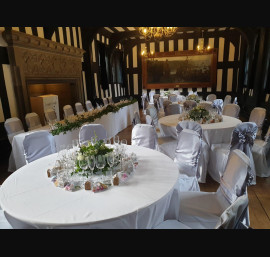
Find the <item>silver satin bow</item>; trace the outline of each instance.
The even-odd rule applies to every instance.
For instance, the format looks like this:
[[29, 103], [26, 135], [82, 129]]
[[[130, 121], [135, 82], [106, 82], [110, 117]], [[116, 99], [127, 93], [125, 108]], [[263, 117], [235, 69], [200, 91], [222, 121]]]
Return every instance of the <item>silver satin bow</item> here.
[[223, 105], [223, 100], [221, 99], [215, 99], [212, 104], [212, 107], [216, 109], [218, 113], [218, 114], [222, 115]]

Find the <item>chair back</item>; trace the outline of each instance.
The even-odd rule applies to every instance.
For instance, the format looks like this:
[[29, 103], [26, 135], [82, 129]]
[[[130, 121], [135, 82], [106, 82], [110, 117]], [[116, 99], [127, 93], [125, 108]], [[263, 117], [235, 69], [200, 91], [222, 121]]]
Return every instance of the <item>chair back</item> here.
[[175, 94], [171, 94], [168, 96], [168, 100], [172, 102], [177, 102], [177, 95]]
[[170, 104], [171, 104], [173, 103], [169, 100], [165, 100], [163, 101], [163, 105], [164, 111], [166, 107]]
[[221, 214], [220, 219], [216, 225], [215, 229], [235, 229], [242, 228], [241, 223], [244, 223], [244, 220], [248, 211], [248, 203], [249, 205], [248, 197], [247, 195], [243, 195], [239, 197]]
[[27, 113], [25, 117], [26, 125], [27, 123], [28, 129], [29, 131], [42, 127], [42, 126], [39, 115], [37, 113], [33, 112], [31, 113]]
[[190, 95], [197, 95], [197, 91], [189, 91], [188, 93], [188, 97]]
[[74, 113], [71, 105], [65, 105], [63, 108], [64, 113], [64, 117], [67, 118], [74, 116]]
[[233, 102], [234, 104], [238, 104], [238, 102], [237, 97], [235, 97]]
[[186, 111], [188, 111], [192, 109], [197, 106], [197, 102], [193, 100], [186, 100], [183, 104], [185, 112]]
[[153, 97], [155, 93], [155, 91], [150, 91], [149, 94], [149, 99], [150, 103], [153, 103], [154, 102], [154, 98]]
[[89, 100], [88, 99], [85, 103], [86, 109], [88, 111], [90, 111], [94, 109], [91, 101]]
[[179, 94], [180, 96], [180, 92], [178, 90], [174, 90], [173, 93], [174, 94], [178, 96]]
[[182, 102], [186, 101], [186, 97], [183, 95], [177, 95], [177, 101], [182, 103]]
[[177, 140], [177, 146], [175, 152], [175, 156], [174, 160], [178, 165], [178, 166], [182, 172], [191, 177], [195, 177], [197, 172], [197, 167], [201, 151], [201, 138], [200, 134], [195, 131], [191, 129], [183, 129], [179, 134]]
[[154, 126], [154, 123], [152, 117], [150, 115], [146, 115], [145, 117], [146, 121], [146, 125], [147, 124]]
[[211, 103], [207, 102], [201, 102], [197, 105], [209, 111], [214, 109], [213, 105]]
[[24, 128], [20, 119], [16, 117], [12, 117], [14, 118], [9, 118], [5, 120], [4, 126], [7, 133], [8, 138], [11, 145], [12, 145], [12, 141], [14, 136], [21, 133], [25, 132]]
[[235, 104], [228, 104], [224, 106], [222, 113], [224, 115], [232, 117], [237, 118], [239, 117], [240, 109], [239, 105]]
[[201, 138], [202, 136], [202, 129], [201, 125], [197, 122], [193, 121], [188, 121], [188, 120], [186, 121], [182, 121], [178, 123], [176, 127], [177, 134], [179, 137], [179, 135], [182, 131], [183, 129], [187, 129], [196, 131], [200, 136]]
[[211, 101], [211, 102], [215, 100], [217, 98], [215, 94], [210, 94], [206, 97], [206, 101]]
[[158, 113], [160, 109], [160, 107], [159, 100], [154, 98], [154, 106], [156, 109]]
[[80, 128], [79, 135], [79, 143], [82, 143], [86, 141], [91, 141], [91, 138], [97, 136], [98, 141], [99, 140], [102, 140], [107, 138], [107, 132], [105, 128], [102, 124], [85, 124]]
[[51, 133], [45, 130], [39, 130], [41, 131], [32, 132], [26, 135], [23, 142], [24, 151], [26, 163], [29, 163], [33, 161], [43, 157], [57, 152], [56, 149], [54, 138]]
[[47, 123], [53, 122], [58, 120], [57, 117], [55, 110], [51, 108], [47, 109], [44, 111], [46, 122], [47, 120]]
[[142, 103], [143, 111], [146, 110], [147, 106], [148, 108], [149, 101], [148, 103], [148, 98], [146, 93], [145, 93], [140, 97], [142, 98], [142, 102], [140, 103]]
[[103, 98], [102, 101], [103, 99], [104, 106], [107, 106], [108, 105], [108, 101], [107, 98]]
[[75, 107], [77, 115], [83, 114], [85, 112], [83, 107], [81, 103], [80, 102], [76, 102], [78, 103], [75, 103]]
[[250, 161], [248, 156], [242, 151], [237, 148], [230, 153], [225, 170], [220, 180], [220, 185], [217, 191], [218, 194], [220, 194], [231, 204], [240, 196], [246, 193], [246, 189], [249, 181], [249, 177], [248, 170], [250, 166]]
[[158, 100], [159, 100], [160, 94], [154, 94], [153, 97], [154, 101], [155, 99]]
[[158, 142], [157, 141], [158, 137], [154, 126], [147, 124], [137, 124], [133, 127], [132, 131], [131, 144], [148, 148], [155, 150], [157, 150], [158, 146]]
[[165, 116], [177, 114], [180, 114], [181, 112], [181, 108], [179, 104], [177, 103], [178, 104], [174, 103], [176, 104], [169, 104], [165, 109], [164, 107]]
[[231, 103], [232, 98], [231, 95], [226, 95], [224, 99], [224, 103], [223, 106], [224, 106]]
[[214, 101], [213, 99], [212, 106], [215, 110], [216, 110], [218, 114], [222, 115], [223, 107], [223, 100], [221, 99], [215, 99]]
[[266, 109], [264, 108], [259, 107], [255, 107], [250, 113], [249, 122], [255, 122], [257, 124], [258, 128], [257, 137], [260, 138], [261, 138], [262, 131], [262, 127], [266, 116]]

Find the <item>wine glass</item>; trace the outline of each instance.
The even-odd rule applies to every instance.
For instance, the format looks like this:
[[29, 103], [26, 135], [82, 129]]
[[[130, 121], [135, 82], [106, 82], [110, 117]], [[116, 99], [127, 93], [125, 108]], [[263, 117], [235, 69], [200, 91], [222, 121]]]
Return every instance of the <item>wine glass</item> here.
[[93, 176], [93, 172], [96, 164], [96, 159], [94, 155], [91, 155], [87, 157], [88, 167], [90, 168], [91, 172], [91, 176]]
[[127, 140], [126, 139], [122, 139], [121, 142], [123, 154], [124, 154], [127, 148]]
[[107, 158], [107, 162], [111, 169], [111, 173], [112, 172], [112, 168], [114, 164], [115, 160], [115, 154], [112, 152], [108, 153], [106, 156]]
[[102, 176], [102, 170], [105, 166], [106, 164], [106, 160], [105, 155], [97, 155], [96, 158], [96, 166], [99, 170], [99, 172]]
[[79, 166], [84, 172], [88, 169], [88, 165], [87, 156], [84, 156], [84, 158], [79, 160], [78, 163], [79, 161]]
[[77, 139], [73, 139], [72, 141], [72, 145], [74, 150], [77, 151], [79, 147], [79, 140]]
[[113, 137], [113, 143], [115, 146], [119, 145], [119, 135], [118, 137], [117, 135]]
[[105, 143], [106, 144], [108, 148], [112, 148], [111, 139], [112, 138], [106, 138]]

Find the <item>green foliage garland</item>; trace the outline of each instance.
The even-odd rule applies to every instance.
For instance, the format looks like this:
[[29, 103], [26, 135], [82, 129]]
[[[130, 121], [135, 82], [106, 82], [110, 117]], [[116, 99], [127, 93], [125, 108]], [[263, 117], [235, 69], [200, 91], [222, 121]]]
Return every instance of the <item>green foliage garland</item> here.
[[65, 118], [63, 123], [59, 122], [58, 122], [54, 124], [54, 128], [50, 131], [53, 136], [58, 135], [61, 133], [66, 134], [66, 132], [74, 130], [81, 127], [83, 124], [88, 122], [91, 123], [95, 121], [97, 119], [102, 117], [102, 116], [107, 114], [111, 112], [115, 113], [119, 111], [120, 109], [124, 107], [132, 104], [138, 101], [134, 99], [127, 102], [117, 104], [110, 104], [108, 105], [102, 110], [93, 115], [85, 117], [84, 115], [76, 115], [76, 120], [71, 122]]

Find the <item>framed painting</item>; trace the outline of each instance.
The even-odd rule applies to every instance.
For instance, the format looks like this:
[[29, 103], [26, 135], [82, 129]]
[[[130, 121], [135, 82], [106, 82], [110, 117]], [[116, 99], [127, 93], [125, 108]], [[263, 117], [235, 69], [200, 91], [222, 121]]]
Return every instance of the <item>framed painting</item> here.
[[183, 51], [161, 52], [155, 53], [150, 57], [146, 57], [142, 56], [142, 67], [143, 89], [151, 89], [174, 88], [193, 88], [212, 87], [216, 84], [217, 70], [217, 50], [216, 48], [205, 51], [189, 50]]

